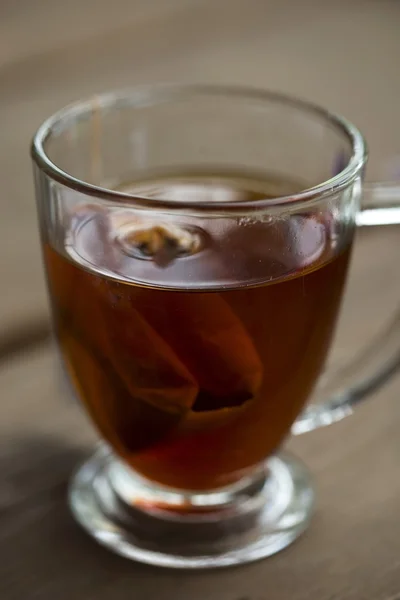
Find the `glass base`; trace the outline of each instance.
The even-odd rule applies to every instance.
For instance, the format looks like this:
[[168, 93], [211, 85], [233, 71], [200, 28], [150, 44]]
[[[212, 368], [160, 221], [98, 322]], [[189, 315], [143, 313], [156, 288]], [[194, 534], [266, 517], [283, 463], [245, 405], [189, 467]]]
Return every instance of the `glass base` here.
[[306, 529], [313, 508], [314, 494], [308, 473], [302, 463], [286, 454], [280, 454], [271, 458], [251, 476], [234, 485], [210, 493], [182, 492], [160, 487], [129, 470], [106, 448], [102, 447], [81, 466], [71, 481], [69, 497], [70, 506], [77, 521], [101, 544], [123, 556], [153, 565], [178, 568], [213, 568], [248, 563], [271, 555], [285, 548]]

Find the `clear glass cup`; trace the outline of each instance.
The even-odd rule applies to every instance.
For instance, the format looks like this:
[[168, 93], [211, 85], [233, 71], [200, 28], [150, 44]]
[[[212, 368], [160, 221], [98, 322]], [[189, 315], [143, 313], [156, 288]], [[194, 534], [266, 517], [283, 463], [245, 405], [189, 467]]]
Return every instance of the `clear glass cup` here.
[[69, 502], [76, 519], [96, 540], [118, 553], [148, 563], [172, 567], [214, 567], [244, 563], [268, 556], [289, 545], [308, 525], [315, 497], [306, 467], [280, 449], [289, 433], [299, 434], [333, 422], [351, 413], [355, 404], [391, 374], [400, 361], [400, 328], [398, 316], [378, 342], [344, 370], [317, 382], [330, 347], [344, 287], [356, 225], [400, 222], [397, 188], [388, 184], [362, 187], [367, 154], [363, 137], [351, 123], [318, 107], [274, 93], [233, 88], [186, 86], [158, 86], [96, 96], [64, 109], [45, 122], [35, 135], [32, 148], [40, 229], [55, 330], [65, 367], [77, 394], [101, 435], [99, 450], [80, 467], [71, 481]]

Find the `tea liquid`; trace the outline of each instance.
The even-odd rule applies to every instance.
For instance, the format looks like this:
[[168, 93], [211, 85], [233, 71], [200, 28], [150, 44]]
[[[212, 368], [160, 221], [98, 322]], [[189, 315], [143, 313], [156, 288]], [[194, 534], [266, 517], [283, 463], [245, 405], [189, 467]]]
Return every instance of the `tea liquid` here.
[[[233, 482], [279, 447], [306, 401], [323, 366], [332, 337], [350, 254], [350, 243], [339, 248], [330, 213], [292, 215], [283, 220], [275, 217], [202, 219], [194, 218], [187, 232], [207, 232], [194, 254], [177, 253], [160, 264], [149, 256], [149, 247], [138, 246], [135, 253], [126, 252], [126, 242], [132, 240], [130, 227], [137, 232], [137, 216], [125, 209], [112, 212], [89, 205], [76, 208], [62, 244], [45, 243], [45, 256], [56, 331], [67, 368], [77, 393], [103, 436], [125, 462], [146, 477], [165, 485], [185, 489], [211, 489]], [[276, 195], [276, 186], [287, 192], [295, 191], [291, 182], [216, 175], [170, 176], [134, 183], [130, 188], [150, 197], [175, 199], [250, 200]], [[159, 246], [172, 224], [157, 225], [157, 215], [151, 215], [151, 243]], [[186, 223], [185, 217], [179, 217], [178, 227]]]

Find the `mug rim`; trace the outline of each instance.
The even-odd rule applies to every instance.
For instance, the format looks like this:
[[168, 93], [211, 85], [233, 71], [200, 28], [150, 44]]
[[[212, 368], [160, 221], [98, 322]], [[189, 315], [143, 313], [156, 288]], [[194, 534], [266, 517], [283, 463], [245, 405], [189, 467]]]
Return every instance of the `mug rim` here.
[[[125, 204], [130, 204], [139, 208], [175, 210], [180, 209], [192, 210], [248, 212], [255, 210], [269, 209], [276, 206], [289, 209], [294, 205], [311, 203], [339, 192], [353, 182], [365, 166], [368, 156], [367, 144], [364, 137], [357, 127], [344, 117], [309, 101], [304, 100], [284, 93], [243, 86], [185, 84], [158, 84], [145, 86], [137, 86], [95, 95], [68, 105], [52, 115], [40, 125], [33, 137], [31, 145], [31, 157], [41, 171], [60, 184], [75, 191], [98, 199]], [[64, 170], [51, 160], [45, 149], [46, 142], [53, 135], [65, 128], [65, 123], [71, 122], [81, 115], [101, 109], [116, 109], [128, 106], [133, 108], [154, 105], [187, 97], [202, 97], [200, 96], [238, 98], [244, 101], [273, 102], [295, 108], [326, 121], [347, 137], [352, 149], [351, 156], [343, 168], [332, 177], [312, 187], [293, 194], [249, 201], [215, 201], [205, 200], [199, 201], [171, 200], [147, 197], [93, 184], [75, 177]]]

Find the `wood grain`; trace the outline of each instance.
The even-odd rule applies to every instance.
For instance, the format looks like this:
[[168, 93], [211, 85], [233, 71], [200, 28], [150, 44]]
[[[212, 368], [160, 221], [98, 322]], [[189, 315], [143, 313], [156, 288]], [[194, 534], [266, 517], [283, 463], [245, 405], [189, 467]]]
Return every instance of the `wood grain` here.
[[[363, 129], [371, 146], [370, 178], [395, 176], [400, 170], [400, 138], [397, 125], [400, 83], [398, 74], [400, 3], [392, 0], [317, 1], [303, 0], [75, 0], [4, 0], [0, 6], [0, 173], [2, 183], [0, 233], [0, 269], [3, 284], [0, 295], [0, 392], [0, 598], [6, 600], [91, 600], [156, 600], [282, 600], [394, 600], [400, 598], [400, 498], [399, 375], [348, 420], [328, 429], [291, 441], [290, 446], [307, 462], [317, 481], [318, 511], [309, 532], [286, 552], [256, 565], [217, 573], [187, 574], [149, 569], [113, 556], [86, 537], [73, 522], [67, 510], [65, 498], [66, 483], [71, 470], [90, 448], [96, 437], [78, 407], [62, 393], [54, 347], [41, 342], [47, 334], [47, 308], [39, 250], [28, 147], [31, 135], [44, 118], [67, 102], [93, 92], [145, 82], [172, 80], [241, 83], [278, 89], [315, 100], [347, 115]], [[399, 254], [399, 231], [392, 227], [360, 234], [334, 361], [349, 361], [359, 346], [372, 337], [397, 306], [400, 295]], [[29, 338], [33, 342], [21, 354], [16, 350]]]

